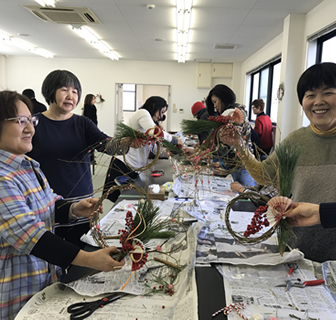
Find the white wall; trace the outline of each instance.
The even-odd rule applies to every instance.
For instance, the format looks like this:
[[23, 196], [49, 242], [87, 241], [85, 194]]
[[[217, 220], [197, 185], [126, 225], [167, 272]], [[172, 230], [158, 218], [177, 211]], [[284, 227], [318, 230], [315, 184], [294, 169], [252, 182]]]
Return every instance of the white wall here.
[[130, 61], [114, 61], [107, 59], [98, 60], [68, 59], [48, 59], [36, 57], [7, 57], [7, 88], [19, 92], [28, 87], [35, 89], [37, 101], [45, 102], [41, 94], [41, 84], [48, 73], [56, 69], [66, 69], [72, 71], [81, 81], [83, 92], [82, 98], [75, 112], [81, 115], [81, 110], [84, 98], [87, 93], [101, 93], [106, 102], [97, 105], [98, 120], [100, 129], [110, 135], [113, 135], [114, 130], [115, 104], [115, 83], [133, 83], [166, 85], [170, 85], [171, 90], [170, 105], [175, 104], [177, 109], [184, 109], [184, 114], [172, 113], [172, 107], [168, 111], [168, 130], [179, 131], [181, 118], [193, 119], [190, 111], [191, 107], [195, 101], [200, 100], [208, 94], [209, 89], [196, 89], [197, 63], [178, 64], [177, 62], [172, 63], [156, 62]]

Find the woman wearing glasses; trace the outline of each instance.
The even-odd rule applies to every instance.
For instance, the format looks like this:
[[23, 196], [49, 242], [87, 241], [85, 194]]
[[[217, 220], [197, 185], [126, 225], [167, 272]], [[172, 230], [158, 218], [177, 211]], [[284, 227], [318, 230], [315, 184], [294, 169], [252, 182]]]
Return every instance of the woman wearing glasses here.
[[58, 279], [55, 265], [65, 268], [72, 264], [104, 271], [111, 271], [122, 266], [124, 262], [118, 262], [112, 259], [109, 254], [116, 251], [115, 246], [93, 252], [84, 252], [78, 247], [61, 239], [54, 234], [55, 219], [59, 222], [65, 222], [78, 216], [87, 217], [91, 214], [93, 206], [98, 200], [90, 198], [75, 203], [67, 202], [52, 191], [47, 180], [36, 161], [24, 154], [32, 150], [32, 140], [35, 131], [34, 126], [38, 121], [37, 117], [31, 115], [32, 106], [30, 100], [24, 96], [12, 91], [1, 91], [0, 96], [0, 319], [14, 319], [19, 311], [32, 295]]

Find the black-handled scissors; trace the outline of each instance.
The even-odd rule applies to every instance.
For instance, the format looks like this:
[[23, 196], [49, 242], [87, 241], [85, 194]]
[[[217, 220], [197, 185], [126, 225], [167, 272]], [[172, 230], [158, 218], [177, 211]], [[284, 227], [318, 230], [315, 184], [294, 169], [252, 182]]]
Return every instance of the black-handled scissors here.
[[123, 293], [115, 293], [113, 294], [105, 297], [91, 302], [83, 302], [75, 303], [71, 305], [67, 308], [67, 312], [71, 314], [70, 317], [71, 320], [75, 319], [79, 320], [84, 319], [90, 316], [93, 312], [102, 307], [126, 295]]

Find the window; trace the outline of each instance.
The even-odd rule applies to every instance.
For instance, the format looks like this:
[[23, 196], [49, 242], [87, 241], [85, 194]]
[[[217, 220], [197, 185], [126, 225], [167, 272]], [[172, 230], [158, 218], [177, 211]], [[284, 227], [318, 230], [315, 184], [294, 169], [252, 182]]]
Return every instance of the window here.
[[277, 121], [278, 105], [277, 92], [280, 82], [281, 60], [278, 58], [261, 67], [254, 71], [249, 74], [250, 79], [249, 83], [250, 87], [247, 91], [247, 100], [246, 98], [248, 112], [250, 121], [254, 121], [256, 117], [253, 112], [251, 103], [256, 99], [263, 99], [265, 103], [265, 107], [264, 112], [271, 117], [272, 123], [276, 123]]
[[133, 112], [136, 111], [136, 85], [134, 84], [123, 84], [123, 111], [129, 112]]
[[317, 39], [317, 46], [316, 63], [323, 62], [332, 62], [336, 63], [336, 57], [335, 53], [336, 49], [336, 30], [330, 32], [323, 36]]

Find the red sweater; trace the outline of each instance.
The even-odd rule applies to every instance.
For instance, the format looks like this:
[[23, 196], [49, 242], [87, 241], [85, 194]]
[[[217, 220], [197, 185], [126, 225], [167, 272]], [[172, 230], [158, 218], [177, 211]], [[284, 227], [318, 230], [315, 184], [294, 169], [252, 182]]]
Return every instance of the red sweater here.
[[262, 145], [262, 148], [265, 149], [272, 148], [273, 146], [272, 131], [272, 123], [270, 117], [263, 112], [262, 112], [256, 118], [254, 130], [259, 134]]

